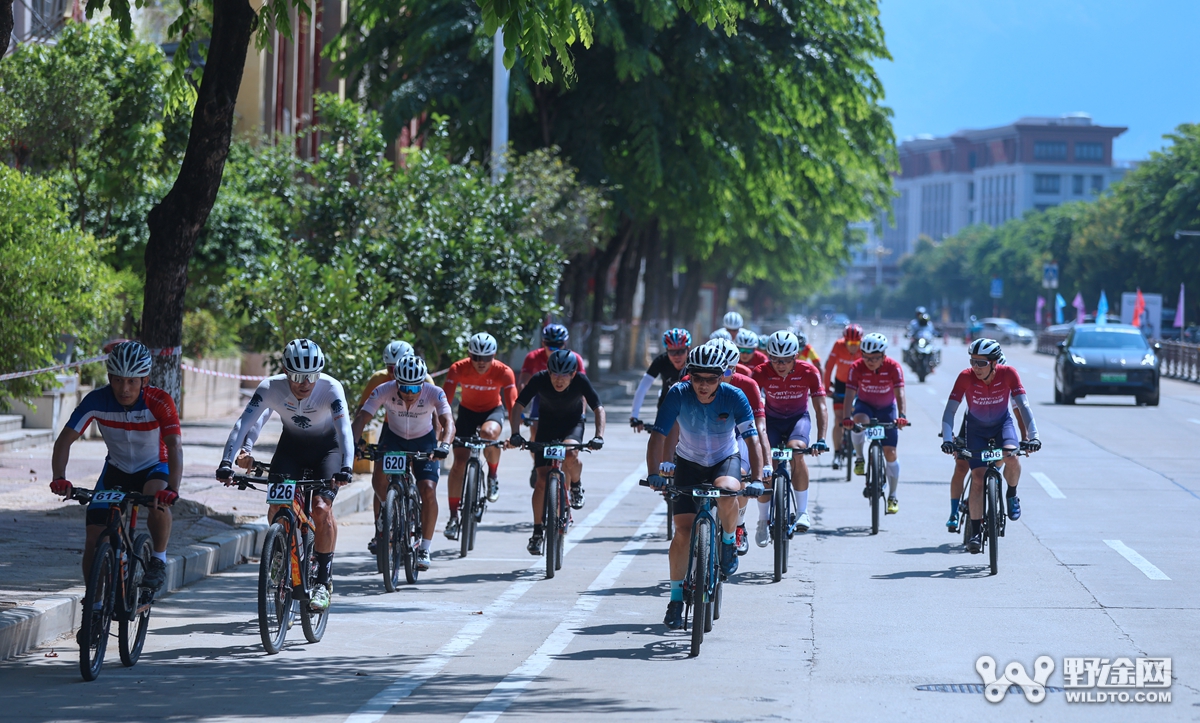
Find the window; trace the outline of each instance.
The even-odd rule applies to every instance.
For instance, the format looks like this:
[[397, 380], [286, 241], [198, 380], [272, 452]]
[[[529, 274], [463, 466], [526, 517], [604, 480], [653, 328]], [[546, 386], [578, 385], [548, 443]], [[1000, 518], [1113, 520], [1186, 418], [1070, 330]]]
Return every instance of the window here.
[[1060, 193], [1061, 187], [1061, 176], [1054, 174], [1034, 174], [1034, 192], [1038, 194], [1056, 194]]
[[1067, 156], [1067, 146], [1066, 142], [1043, 142], [1034, 142], [1034, 158], [1037, 160], [1066, 160]]
[[975, 201], [975, 183], [971, 180], [967, 185], [967, 189], [968, 201]]
[[1092, 175], [1092, 191], [1098, 193], [1104, 190], [1104, 175]]
[[1075, 160], [1085, 162], [1102, 162], [1104, 158], [1104, 149], [1103, 144], [1091, 142], [1076, 142], [1074, 146]]
[[968, 225], [975, 225], [975, 209], [968, 209]]
[[1084, 191], [1084, 176], [1080, 174], [1073, 175], [1072, 184], [1072, 191], [1074, 195], [1082, 195]]
[[975, 151], [970, 151], [968, 154], [968, 165], [970, 169], [974, 169], [977, 164], [977, 155]]

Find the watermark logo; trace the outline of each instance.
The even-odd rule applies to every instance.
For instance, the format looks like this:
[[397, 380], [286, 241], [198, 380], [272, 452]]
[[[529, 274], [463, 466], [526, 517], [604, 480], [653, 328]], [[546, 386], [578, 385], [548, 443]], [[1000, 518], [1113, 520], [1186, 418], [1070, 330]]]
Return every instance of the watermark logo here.
[[1022, 664], [1014, 661], [1007, 665], [1003, 674], [997, 675], [997, 666], [994, 658], [985, 654], [976, 661], [976, 669], [984, 682], [984, 694], [989, 702], [998, 703], [1003, 699], [1010, 686], [1018, 685], [1030, 703], [1041, 703], [1046, 697], [1045, 685], [1055, 668], [1054, 659], [1044, 655], [1037, 658], [1034, 663], [1034, 676], [1030, 677]]
[[1069, 703], [1171, 703], [1171, 691], [1167, 690], [1172, 684], [1171, 658], [1140, 658], [1134, 659], [1123, 657], [1112, 659], [1093, 657], [1063, 657], [1063, 672], [1065, 695]]

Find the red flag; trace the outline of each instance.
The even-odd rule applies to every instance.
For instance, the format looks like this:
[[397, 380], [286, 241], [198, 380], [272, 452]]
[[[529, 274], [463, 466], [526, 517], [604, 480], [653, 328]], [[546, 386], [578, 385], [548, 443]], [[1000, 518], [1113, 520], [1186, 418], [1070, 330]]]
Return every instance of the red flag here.
[[1144, 315], [1146, 307], [1144, 298], [1140, 289], [1138, 287], [1137, 292], [1136, 300], [1133, 312], [1132, 325], [1136, 327], [1140, 327], [1142, 323], [1142, 316]]

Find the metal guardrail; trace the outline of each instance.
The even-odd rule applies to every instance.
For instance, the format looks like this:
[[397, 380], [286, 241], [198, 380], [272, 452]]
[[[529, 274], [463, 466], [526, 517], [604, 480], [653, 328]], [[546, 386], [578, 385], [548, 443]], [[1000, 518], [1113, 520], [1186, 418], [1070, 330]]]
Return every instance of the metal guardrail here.
[[1200, 382], [1200, 344], [1170, 341], [1162, 341], [1159, 352], [1160, 372], [1163, 376], [1193, 382]]
[[1042, 354], [1054, 356], [1058, 353], [1057, 347], [1058, 343], [1066, 339], [1067, 334], [1059, 333], [1054, 333], [1046, 331], [1041, 331], [1037, 336], [1036, 352]]

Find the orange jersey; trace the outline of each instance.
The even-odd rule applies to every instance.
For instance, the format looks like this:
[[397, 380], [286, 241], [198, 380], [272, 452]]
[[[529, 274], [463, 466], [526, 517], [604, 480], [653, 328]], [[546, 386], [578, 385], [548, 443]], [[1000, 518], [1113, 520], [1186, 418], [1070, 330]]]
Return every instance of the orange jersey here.
[[827, 389], [830, 385], [832, 376], [836, 371], [836, 379], [844, 383], [848, 380], [850, 366], [861, 357], [861, 350], [851, 354], [845, 339], [839, 338], [834, 344], [830, 352], [824, 372], [824, 381]]
[[502, 405], [510, 411], [516, 398], [515, 378], [512, 370], [505, 364], [496, 360], [492, 361], [491, 366], [485, 374], [479, 376], [469, 358], [453, 363], [448, 372], [443, 388], [448, 402], [453, 402], [456, 386], [462, 386], [462, 395], [461, 406], [472, 411], [483, 413]]

